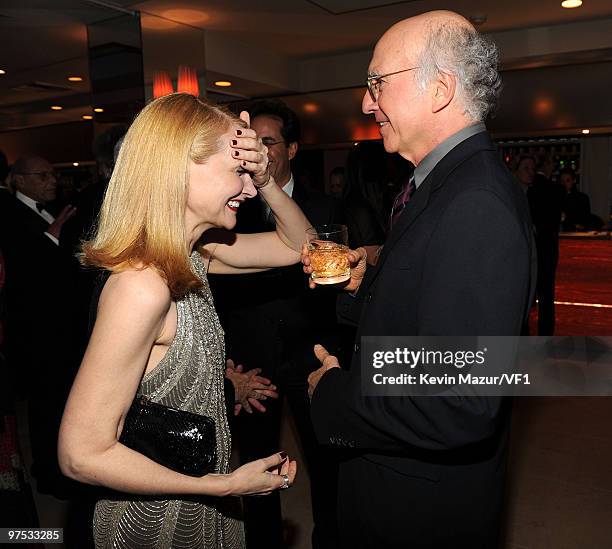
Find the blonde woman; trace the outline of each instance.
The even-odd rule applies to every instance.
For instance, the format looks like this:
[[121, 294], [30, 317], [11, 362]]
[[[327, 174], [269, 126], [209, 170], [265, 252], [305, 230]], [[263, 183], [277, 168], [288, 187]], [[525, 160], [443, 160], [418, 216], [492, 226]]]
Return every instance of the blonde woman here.
[[[204, 548], [241, 548], [243, 544], [242, 524], [233, 517], [231, 496], [260, 495], [288, 486], [295, 479], [296, 465], [283, 452], [229, 471], [230, 439], [223, 392], [224, 362], [223, 335], [214, 307], [205, 273], [238, 273], [297, 263], [308, 221], [290, 198], [275, 183], [268, 173], [267, 150], [245, 121], [187, 94], [175, 94], [154, 101], [138, 115], [125, 137], [104, 201], [96, 235], [83, 247], [83, 262], [111, 271], [101, 293], [93, 333], [65, 409], [59, 440], [59, 457], [63, 472], [76, 480], [113, 489], [118, 495], [97, 502], [94, 518], [94, 535], [97, 548], [193, 547]], [[196, 478], [172, 471], [118, 442], [125, 416], [137, 392], [164, 405], [213, 417], [216, 424], [217, 464], [215, 473]], [[277, 217], [277, 232], [247, 235], [231, 234], [239, 204], [260, 192]]]

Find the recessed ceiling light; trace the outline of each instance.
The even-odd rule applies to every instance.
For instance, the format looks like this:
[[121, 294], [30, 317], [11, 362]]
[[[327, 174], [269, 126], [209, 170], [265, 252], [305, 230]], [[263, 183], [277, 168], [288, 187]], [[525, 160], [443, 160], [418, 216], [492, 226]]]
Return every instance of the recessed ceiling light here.
[[590, 130], [588, 129], [583, 129], [582, 132], [584, 134], [589, 134], [590, 132]]
[[92, 120], [93, 118], [93, 116], [91, 115], [83, 115], [82, 118], [84, 120]]
[[72, 164], [74, 167], [78, 167], [79, 165], [79, 163], [78, 162], [73, 162]]
[[228, 87], [232, 86], [232, 83], [233, 82], [220, 80], [221, 81], [218, 81], [214, 82], [214, 85], [220, 87]]
[[192, 9], [171, 9], [163, 11], [161, 15], [167, 19], [193, 25], [197, 25], [208, 21], [210, 18], [209, 14], [203, 11]]
[[51, 109], [52, 110], [58, 111], [63, 109], [63, 107], [58, 105], [53, 105], [50, 107]]
[[577, 8], [581, 6], [583, 2], [581, 1], [583, 0], [564, 0], [561, 2], [561, 6], [568, 9], [573, 8]]
[[83, 78], [79, 76], [69, 76], [67, 79], [72, 82], [82, 82], [83, 80]]
[[6, 74], [6, 71], [2, 69], [0, 69], [0, 75], [2, 75]]
[[105, 112], [104, 111], [104, 109], [102, 108], [93, 108], [94, 112], [99, 113]]

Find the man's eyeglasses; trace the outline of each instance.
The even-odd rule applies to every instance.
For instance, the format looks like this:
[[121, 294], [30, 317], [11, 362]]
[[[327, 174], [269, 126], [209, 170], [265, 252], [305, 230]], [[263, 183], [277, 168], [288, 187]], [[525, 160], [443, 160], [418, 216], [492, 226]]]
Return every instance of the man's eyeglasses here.
[[383, 79], [387, 77], [405, 72], [411, 71], [420, 68], [418, 67], [413, 67], [411, 68], [405, 69], [381, 75], [371, 75], [367, 77], [367, 87], [370, 95], [373, 101], [376, 102], [380, 94], [380, 86]]
[[285, 141], [284, 140], [274, 141], [273, 138], [264, 138], [266, 137], [262, 138], [262, 142], [266, 147], [270, 147], [277, 144], [281, 143], [285, 143]]
[[60, 175], [58, 172], [52, 171], [38, 171], [36, 172], [17, 172], [16, 175], [37, 175], [42, 179], [51, 179], [49, 178], [59, 179]]

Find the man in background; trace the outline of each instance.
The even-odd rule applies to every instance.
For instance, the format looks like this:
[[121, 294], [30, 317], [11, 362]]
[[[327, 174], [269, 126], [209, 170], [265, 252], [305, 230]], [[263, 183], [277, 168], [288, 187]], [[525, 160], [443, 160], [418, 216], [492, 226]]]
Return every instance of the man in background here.
[[[333, 346], [332, 337], [336, 330], [334, 289], [316, 296], [309, 292], [300, 264], [256, 274], [219, 277], [211, 280], [217, 305], [226, 332], [228, 356], [246, 369], [261, 368], [261, 375], [271, 380], [278, 388], [280, 399], [265, 401], [266, 413], [241, 413], [236, 419], [236, 435], [242, 463], [266, 456], [278, 449], [283, 398], [287, 399], [299, 435], [310, 477], [314, 524], [313, 545], [315, 549], [335, 546], [335, 483], [334, 464], [325, 458], [324, 450], [318, 447], [311, 424], [306, 378], [318, 364], [312, 353], [312, 345], [322, 338]], [[300, 135], [300, 123], [295, 113], [280, 101], [262, 101], [250, 106], [251, 125], [268, 149], [270, 171], [276, 182], [300, 207], [313, 225], [342, 222], [337, 201], [300, 183], [291, 169], [291, 162], [297, 154]], [[284, 547], [279, 493], [274, 493], [264, 498], [244, 498], [246, 540], [248, 549], [279, 549]], [[236, 232], [250, 233], [274, 230], [275, 221], [269, 207], [259, 196], [242, 204], [238, 214]]]
[[72, 484], [60, 473], [56, 453], [57, 434], [66, 397], [79, 362], [83, 344], [82, 329], [78, 321], [75, 287], [78, 265], [71, 253], [59, 245], [64, 225], [76, 212], [69, 204], [55, 217], [46, 206], [56, 198], [58, 178], [51, 164], [45, 159], [38, 157], [26, 157], [16, 161], [12, 167], [10, 178], [15, 194], [5, 207], [0, 222], [0, 247], [3, 251], [6, 267], [6, 352], [13, 385], [20, 396], [28, 398], [29, 422], [33, 461], [32, 472], [37, 481], [37, 491], [63, 498], [68, 497]]

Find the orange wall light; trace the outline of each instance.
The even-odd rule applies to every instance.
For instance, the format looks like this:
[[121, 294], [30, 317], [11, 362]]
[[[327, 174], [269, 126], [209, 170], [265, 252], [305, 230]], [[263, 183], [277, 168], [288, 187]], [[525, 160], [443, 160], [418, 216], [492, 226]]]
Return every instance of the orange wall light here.
[[156, 71], [154, 75], [153, 88], [153, 95], [155, 99], [173, 93], [174, 89], [169, 75], [166, 71]]
[[199, 97], [199, 87], [197, 73], [193, 67], [181, 65], [178, 71], [178, 92], [184, 92]]

